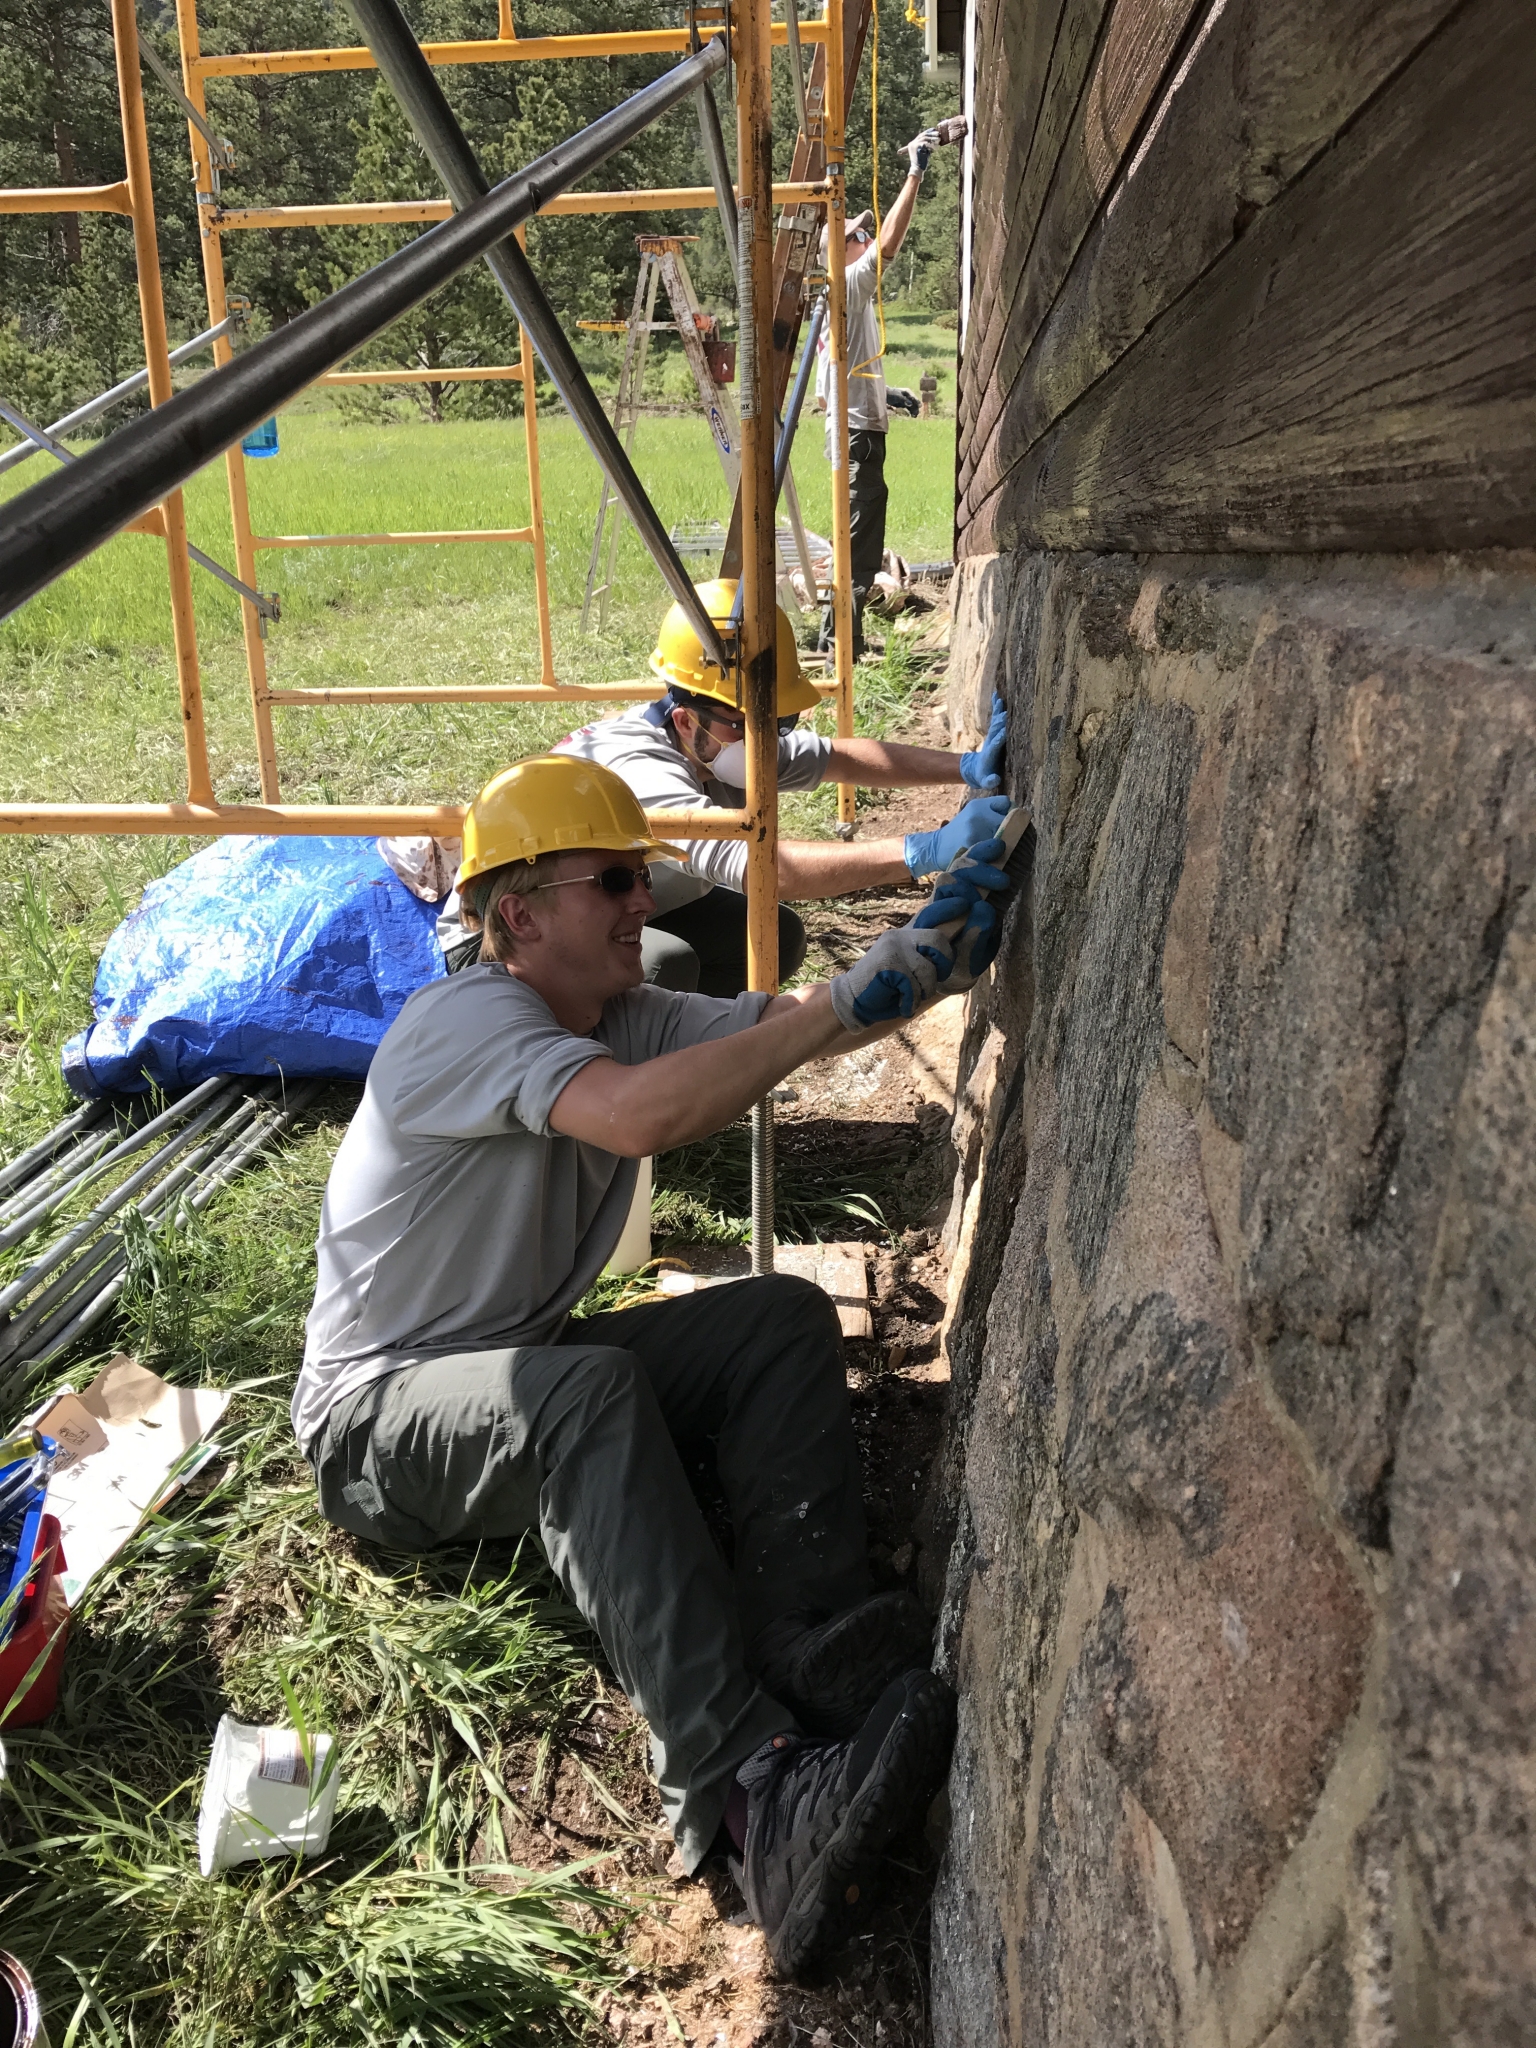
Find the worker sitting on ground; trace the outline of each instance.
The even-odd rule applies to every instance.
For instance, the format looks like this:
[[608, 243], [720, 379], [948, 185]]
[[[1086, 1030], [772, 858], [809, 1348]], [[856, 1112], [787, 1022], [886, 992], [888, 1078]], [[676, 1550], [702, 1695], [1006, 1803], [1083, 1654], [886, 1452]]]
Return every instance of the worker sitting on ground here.
[[[485, 938], [480, 964], [414, 992], [377, 1049], [363, 1099], [333, 1163], [318, 1235], [318, 1282], [292, 1414], [328, 1519], [359, 1536], [411, 1552], [535, 1533], [565, 1590], [597, 1633], [618, 1681], [648, 1721], [663, 1806], [688, 1870], [695, 1870], [720, 1839], [778, 1964], [792, 1972], [842, 1938], [891, 1834], [922, 1811], [943, 1779], [952, 1735], [953, 1695], [929, 1670], [929, 1625], [907, 1594], [872, 1595], [857, 1457], [835, 1312], [820, 1290], [790, 1275], [755, 1278], [662, 1303], [568, 1320], [612, 1254], [635, 1187], [636, 1159], [717, 1132], [801, 1063], [862, 1044], [929, 1000], [968, 988], [995, 953], [1001, 838], [834, 983], [725, 1001], [644, 987], [640, 951], [652, 859], [673, 857], [618, 776], [568, 755], [524, 761], [482, 790], [466, 821], [459, 887]], [[734, 1531], [734, 1569], [727, 1569], [690, 1491], [678, 1446], [711, 1440]]]
[[[745, 803], [745, 722], [732, 681], [708, 656], [680, 604], [665, 617], [650, 666], [669, 687], [657, 703], [582, 727], [553, 750], [598, 763], [620, 774], [645, 810], [739, 808]], [[647, 979], [669, 988], [733, 997], [746, 987], [746, 839], [681, 840], [681, 860], [652, 867], [656, 908], [642, 939]], [[1004, 711], [998, 701], [982, 748], [962, 753], [871, 739], [830, 739], [796, 727], [820, 699], [801, 671], [791, 623], [779, 608], [777, 642], [780, 789], [806, 790], [828, 781], [883, 788], [954, 783], [985, 793], [999, 789], [1006, 735]], [[782, 979], [798, 971], [807, 949], [804, 925], [788, 904], [914, 880], [946, 870], [964, 845], [992, 837], [1007, 804], [1001, 796], [970, 802], [941, 830], [853, 842], [781, 839], [778, 846], [779, 958]], [[456, 899], [450, 899], [437, 928], [451, 970], [478, 957], [478, 943], [462, 926]], [[710, 616], [722, 625], [729, 619], [737, 584], [727, 579], [698, 586]]]

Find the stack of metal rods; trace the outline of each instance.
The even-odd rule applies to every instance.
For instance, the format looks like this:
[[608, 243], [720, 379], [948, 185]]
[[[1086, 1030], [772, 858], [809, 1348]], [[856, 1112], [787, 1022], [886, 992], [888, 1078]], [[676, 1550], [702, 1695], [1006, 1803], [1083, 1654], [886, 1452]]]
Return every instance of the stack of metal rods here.
[[0, 1405], [11, 1398], [34, 1365], [61, 1353], [102, 1319], [127, 1283], [134, 1232], [178, 1227], [295, 1121], [320, 1090], [314, 1081], [285, 1092], [280, 1082], [249, 1083], [235, 1077], [214, 1077], [135, 1129], [97, 1128], [111, 1114], [108, 1103], [91, 1104], [74, 1113], [44, 1139], [0, 1170], [0, 1250], [19, 1244], [92, 1181], [103, 1180], [143, 1152], [148, 1155], [0, 1290]]

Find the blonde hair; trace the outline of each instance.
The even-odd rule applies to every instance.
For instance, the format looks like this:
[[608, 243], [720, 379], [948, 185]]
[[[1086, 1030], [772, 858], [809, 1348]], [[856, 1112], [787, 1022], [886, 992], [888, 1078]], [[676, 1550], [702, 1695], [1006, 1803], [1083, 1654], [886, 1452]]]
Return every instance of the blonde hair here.
[[460, 904], [462, 920], [467, 930], [482, 929], [481, 959], [486, 960], [505, 960], [511, 937], [498, 911], [506, 895], [531, 895], [554, 876], [560, 854], [547, 852], [530, 861], [517, 859], [473, 878], [461, 893]]

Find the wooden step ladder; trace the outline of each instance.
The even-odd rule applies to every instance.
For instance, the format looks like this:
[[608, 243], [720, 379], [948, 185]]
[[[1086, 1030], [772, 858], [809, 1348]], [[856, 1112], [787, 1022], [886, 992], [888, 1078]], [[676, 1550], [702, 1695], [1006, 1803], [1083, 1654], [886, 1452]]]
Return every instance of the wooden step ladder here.
[[[714, 322], [701, 311], [683, 255], [683, 236], [644, 235], [636, 237], [641, 259], [630, 318], [626, 323], [581, 322], [586, 331], [625, 333], [625, 346], [612, 416], [626, 453], [631, 453], [643, 393], [650, 338], [656, 332], [678, 333], [731, 498], [737, 497], [740, 478], [740, 424], [730, 385], [715, 379], [706, 342], [714, 335]], [[606, 476], [602, 483], [583, 603], [582, 628], [590, 631], [595, 606], [597, 631], [605, 630], [624, 511]], [[811, 554], [791, 476], [786, 479], [786, 504], [796, 548], [810, 588], [815, 588]], [[674, 318], [659, 321], [654, 317], [659, 288], [664, 287]], [[788, 574], [782, 535], [779, 548], [781, 577]]]

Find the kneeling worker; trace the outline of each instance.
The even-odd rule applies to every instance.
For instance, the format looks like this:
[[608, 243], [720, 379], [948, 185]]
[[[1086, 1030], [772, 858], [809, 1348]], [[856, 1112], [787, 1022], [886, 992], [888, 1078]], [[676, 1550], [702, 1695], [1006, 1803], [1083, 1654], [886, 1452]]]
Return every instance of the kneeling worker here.
[[[327, 1186], [318, 1242], [318, 1282], [292, 1414], [328, 1519], [362, 1537], [409, 1551], [533, 1532], [649, 1726], [663, 1806], [690, 1871], [721, 1841], [779, 1966], [792, 1972], [838, 1943], [866, 1901], [884, 1844], [929, 1801], [944, 1777], [953, 1732], [953, 1695], [929, 1670], [928, 1624], [906, 1594], [872, 1595], [858, 1469], [835, 1311], [817, 1288], [787, 1275], [755, 1278], [669, 1302], [569, 1321], [616, 1246], [641, 1158], [720, 1129], [802, 1062], [862, 1044], [937, 995], [968, 988], [995, 952], [997, 911], [979, 891], [1005, 888], [999, 839], [833, 984], [724, 1001], [645, 986], [639, 938], [652, 904], [649, 861], [673, 858], [620, 778], [569, 755], [524, 761], [482, 790], [466, 819], [460, 889], [485, 942], [479, 964], [415, 991], [382, 1041]], [[736, 1539], [728, 1571], [692, 1496], [677, 1445], [712, 1438]]]
[[[553, 749], [613, 769], [646, 810], [742, 807], [745, 800], [745, 721], [730, 678], [710, 660], [680, 605], [673, 605], [663, 622], [649, 666], [669, 686], [659, 701], [580, 728]], [[675, 857], [655, 864], [652, 878], [656, 906], [643, 939], [648, 979], [672, 988], [732, 997], [746, 988], [746, 840], [682, 840]], [[983, 747], [964, 753], [869, 739], [831, 739], [797, 727], [802, 714], [816, 708], [820, 696], [801, 671], [792, 625], [779, 608], [777, 643], [780, 789], [806, 791], [828, 781], [885, 788], [959, 783], [980, 793], [998, 790], [1005, 742], [1005, 712], [997, 702]], [[1008, 805], [1002, 797], [986, 794], [939, 830], [854, 842], [780, 839], [778, 850], [780, 978], [793, 976], [804, 960], [807, 933], [789, 904], [915, 880], [947, 870], [964, 846], [992, 837]], [[451, 969], [477, 956], [452, 900], [438, 930]], [[737, 585], [728, 579], [698, 586], [712, 619], [728, 620]]]

